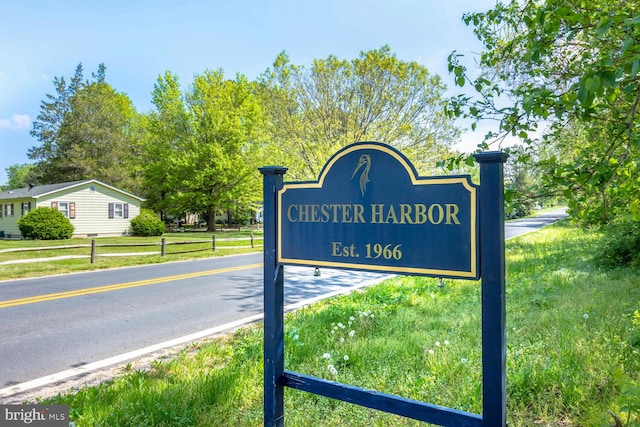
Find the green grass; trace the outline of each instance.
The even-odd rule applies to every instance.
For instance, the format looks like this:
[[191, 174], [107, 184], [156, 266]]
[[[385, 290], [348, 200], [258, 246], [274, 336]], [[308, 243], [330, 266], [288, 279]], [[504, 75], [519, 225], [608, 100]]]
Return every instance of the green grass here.
[[[639, 271], [625, 268], [606, 273], [595, 267], [593, 250], [601, 236], [574, 228], [567, 221], [507, 242], [507, 394], [509, 426], [613, 426], [610, 410], [630, 425], [640, 424], [640, 406], [629, 414], [623, 409], [640, 403], [640, 279]], [[446, 280], [442, 289], [433, 278], [397, 277], [374, 287], [312, 305], [286, 316], [285, 363], [289, 370], [476, 413], [481, 412], [480, 286], [478, 282]], [[176, 359], [155, 363], [152, 370], [127, 372], [100, 386], [84, 388], [51, 401], [70, 405], [72, 418], [80, 426], [262, 426], [262, 325], [243, 328], [229, 336], [187, 347]], [[417, 426], [426, 424], [289, 389], [285, 393], [286, 426]]]
[[[97, 247], [97, 263], [91, 264], [89, 258], [70, 259], [20, 264], [8, 264], [0, 266], [0, 280], [32, 277], [102, 269], [187, 260], [254, 252], [261, 250], [263, 232], [255, 231], [232, 231], [216, 232], [216, 251], [204, 250], [212, 247], [212, 237], [214, 233], [199, 232], [167, 233], [160, 237], [121, 237], [95, 238], [97, 244], [119, 244], [128, 245], [142, 243], [154, 243], [158, 246], [150, 246]], [[23, 252], [0, 252], [0, 262], [14, 260], [76, 255], [89, 256], [91, 247], [41, 250]], [[20, 248], [35, 248], [57, 246], [90, 245], [92, 239], [75, 238], [61, 241], [19, 240], [0, 240], [0, 250]], [[167, 242], [202, 241], [207, 242], [184, 245], [166, 245], [166, 256], [152, 255], [109, 257], [99, 255], [118, 253], [160, 252], [160, 241], [163, 236]], [[250, 241], [223, 241], [228, 238], [245, 238], [253, 235], [255, 248], [250, 248]], [[202, 251], [179, 254], [171, 253], [194, 249], [203, 249]], [[237, 248], [244, 245], [247, 248]]]

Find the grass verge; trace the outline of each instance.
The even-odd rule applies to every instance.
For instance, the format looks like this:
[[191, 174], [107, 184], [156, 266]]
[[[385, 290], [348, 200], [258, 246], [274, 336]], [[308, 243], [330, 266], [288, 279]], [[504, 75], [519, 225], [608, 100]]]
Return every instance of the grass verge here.
[[[108, 244], [131, 245], [147, 243], [153, 243], [157, 246], [97, 247], [98, 256], [95, 263], [91, 264], [89, 258], [54, 260], [17, 264], [8, 264], [0, 266], [0, 280], [35, 277], [58, 274], [142, 265], [177, 261], [181, 261], [262, 251], [263, 231], [228, 231], [215, 233], [216, 239], [216, 251], [210, 250], [213, 233], [198, 232], [168, 233], [163, 235], [167, 243], [166, 256], [150, 255], [109, 257], [104, 254], [122, 253], [133, 254], [137, 252], [160, 252], [161, 237], [137, 237], [133, 236], [101, 238], [95, 239], [97, 244]], [[90, 246], [81, 248], [38, 250], [23, 252], [0, 252], [0, 262], [13, 260], [80, 255], [88, 257], [90, 253]], [[79, 245], [90, 245], [92, 239], [75, 238], [61, 241], [19, 240], [0, 240], [0, 250], [20, 248], [37, 248], [50, 246]], [[256, 248], [251, 248], [250, 241], [224, 241], [230, 238], [248, 238], [253, 235]], [[203, 251], [178, 254], [173, 252], [203, 248]], [[169, 245], [173, 242], [190, 242], [204, 242], [185, 245]]]
[[[545, 229], [507, 242], [508, 418], [511, 426], [612, 426], [611, 411], [630, 426], [640, 424], [640, 274], [629, 268], [606, 272], [595, 267], [593, 250], [601, 236], [576, 229], [565, 221]], [[289, 370], [476, 413], [481, 411], [480, 285], [476, 282], [446, 280], [442, 289], [434, 279], [415, 277], [397, 277], [374, 287], [310, 306], [286, 316], [285, 363]], [[129, 371], [114, 380], [61, 395], [49, 402], [70, 405], [72, 419], [80, 426], [257, 426], [262, 424], [262, 331], [260, 325], [242, 329], [229, 336], [189, 346], [176, 359], [156, 363], [149, 371]], [[416, 426], [425, 424], [289, 389], [285, 392], [286, 424], [292, 426]]]

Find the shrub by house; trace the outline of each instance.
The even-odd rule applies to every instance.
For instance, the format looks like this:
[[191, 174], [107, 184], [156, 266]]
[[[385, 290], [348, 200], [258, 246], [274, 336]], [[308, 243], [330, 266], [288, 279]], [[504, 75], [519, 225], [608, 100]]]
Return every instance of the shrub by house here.
[[59, 240], [68, 239], [73, 235], [74, 228], [69, 219], [64, 216], [59, 210], [48, 207], [38, 207], [27, 214], [18, 220], [17, 224], [23, 237], [36, 240]]

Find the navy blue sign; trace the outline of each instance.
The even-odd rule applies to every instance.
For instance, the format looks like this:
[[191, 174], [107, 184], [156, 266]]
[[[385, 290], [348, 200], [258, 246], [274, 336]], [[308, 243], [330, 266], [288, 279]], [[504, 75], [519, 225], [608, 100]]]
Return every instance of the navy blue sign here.
[[475, 279], [479, 278], [476, 188], [471, 182], [469, 176], [419, 177], [414, 167], [406, 157], [390, 146], [378, 143], [358, 143], [347, 147], [338, 152], [327, 162], [317, 182], [286, 183], [278, 193], [278, 262], [285, 264], [337, 267], [412, 274]]

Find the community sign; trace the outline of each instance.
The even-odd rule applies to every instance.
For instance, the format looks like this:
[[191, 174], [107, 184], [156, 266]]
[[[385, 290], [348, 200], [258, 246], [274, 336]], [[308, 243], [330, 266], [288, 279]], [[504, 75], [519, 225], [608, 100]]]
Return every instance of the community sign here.
[[477, 279], [480, 275], [478, 257], [478, 215], [476, 187], [467, 176], [420, 177], [411, 162], [401, 153], [389, 145], [371, 142], [353, 144], [337, 152], [325, 165], [317, 182], [285, 183], [278, 193], [278, 262], [284, 264], [334, 267], [442, 277]]

